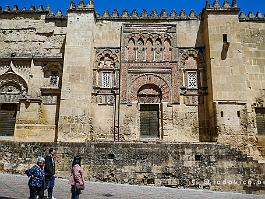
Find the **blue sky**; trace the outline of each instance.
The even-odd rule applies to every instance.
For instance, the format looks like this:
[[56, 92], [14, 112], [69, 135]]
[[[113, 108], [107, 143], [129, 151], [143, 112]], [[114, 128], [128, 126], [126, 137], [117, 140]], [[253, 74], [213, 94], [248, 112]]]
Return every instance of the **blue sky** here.
[[[162, 8], [166, 9], [168, 13], [174, 8], [179, 13], [181, 9], [185, 9], [188, 14], [191, 9], [195, 9], [196, 13], [199, 13], [205, 5], [205, 0], [95, 0], [96, 11], [102, 14], [106, 8], [110, 10], [110, 14], [114, 8], [118, 9], [121, 14], [122, 9], [127, 9], [130, 13], [135, 7], [140, 13], [144, 7], [149, 13], [155, 7], [159, 12]], [[64, 14], [69, 5], [70, 0], [0, 0], [0, 6], [4, 7], [8, 4], [12, 9], [13, 5], [18, 5], [20, 9], [24, 6], [28, 8], [32, 5], [35, 5], [36, 7], [41, 4], [45, 7], [49, 4], [54, 13], [60, 8]], [[241, 10], [245, 12], [246, 14], [250, 11], [254, 11], [255, 14], [258, 10], [264, 14], [265, 14], [265, 0], [238, 0], [237, 3]], [[219, 0], [220, 4], [222, 4], [224, 0]], [[76, 4], [80, 1], [79, 0], [75, 0]], [[89, 0], [84, 0], [86, 4]], [[212, 4], [214, 0], [210, 0], [211, 4]], [[229, 0], [230, 3], [233, 0]]]

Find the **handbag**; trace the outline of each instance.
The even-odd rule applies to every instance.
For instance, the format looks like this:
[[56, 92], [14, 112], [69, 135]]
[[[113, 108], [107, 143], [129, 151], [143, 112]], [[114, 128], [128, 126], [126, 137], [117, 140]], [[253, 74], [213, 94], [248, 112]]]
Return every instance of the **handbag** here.
[[75, 189], [78, 190], [84, 190], [85, 188], [84, 184], [76, 183], [75, 184]]

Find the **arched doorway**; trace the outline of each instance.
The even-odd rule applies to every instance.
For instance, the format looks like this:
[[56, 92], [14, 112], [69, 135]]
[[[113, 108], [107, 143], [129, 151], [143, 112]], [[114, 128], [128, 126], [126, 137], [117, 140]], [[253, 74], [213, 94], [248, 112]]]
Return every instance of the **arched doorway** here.
[[16, 117], [18, 106], [18, 104], [14, 103], [2, 103], [0, 107], [0, 135], [3, 136], [13, 136], [14, 134], [15, 125], [16, 121]]
[[140, 102], [140, 137], [143, 138], [160, 138], [160, 132], [159, 134], [160, 124], [159, 120], [160, 116], [160, 105], [162, 97], [162, 93], [159, 87], [153, 84], [146, 84], [141, 87], [138, 91], [137, 95], [138, 101], [139, 104]]
[[16, 103], [17, 99], [20, 95], [21, 94], [21, 90], [19, 86], [15, 83], [11, 82], [9, 82], [0, 87], [1, 102], [0, 105], [0, 135], [3, 136], [13, 136], [15, 127], [17, 110], [18, 108], [18, 103]]
[[0, 76], [0, 136], [13, 136], [14, 134], [16, 119], [16, 117], [19, 105], [19, 100], [22, 99], [25, 94], [26, 96], [27, 90], [27, 85], [24, 79], [20, 76], [14, 73], [12, 69], [10, 68], [7, 72]]

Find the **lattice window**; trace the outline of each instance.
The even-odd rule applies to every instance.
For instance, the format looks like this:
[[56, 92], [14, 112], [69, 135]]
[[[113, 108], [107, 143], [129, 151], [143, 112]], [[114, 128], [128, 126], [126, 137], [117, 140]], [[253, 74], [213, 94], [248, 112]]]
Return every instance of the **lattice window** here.
[[51, 71], [50, 82], [50, 86], [54, 86], [57, 87], [59, 82], [59, 75], [58, 71]]
[[110, 88], [111, 86], [111, 73], [109, 72], [103, 72], [102, 75], [102, 87], [106, 88]]
[[256, 118], [257, 130], [259, 135], [265, 135], [265, 108], [256, 108]]
[[187, 78], [188, 84], [188, 88], [192, 89], [196, 89], [198, 87], [197, 82], [197, 72], [187, 72]]

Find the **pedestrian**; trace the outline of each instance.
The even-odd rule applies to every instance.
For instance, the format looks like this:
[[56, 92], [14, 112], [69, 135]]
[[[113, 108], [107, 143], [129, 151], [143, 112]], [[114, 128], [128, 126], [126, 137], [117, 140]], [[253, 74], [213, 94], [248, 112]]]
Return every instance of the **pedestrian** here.
[[53, 189], [55, 185], [55, 163], [54, 158], [55, 152], [54, 148], [50, 148], [48, 152], [48, 154], [45, 158], [45, 165], [44, 169], [45, 175], [45, 183], [47, 187], [48, 193], [48, 199], [57, 199], [53, 197]]
[[44, 191], [45, 177], [44, 170], [45, 160], [43, 157], [39, 157], [38, 156], [36, 165], [35, 165], [31, 168], [25, 171], [25, 172], [29, 178], [30, 177], [28, 184], [30, 191], [30, 195], [29, 199], [36, 199], [34, 198], [43, 199], [44, 197]]
[[71, 187], [71, 191], [72, 195], [71, 199], [79, 199], [79, 195], [81, 194], [81, 190], [84, 190], [84, 172], [82, 167], [81, 166], [81, 156], [78, 155], [74, 157], [72, 165], [70, 181]]

